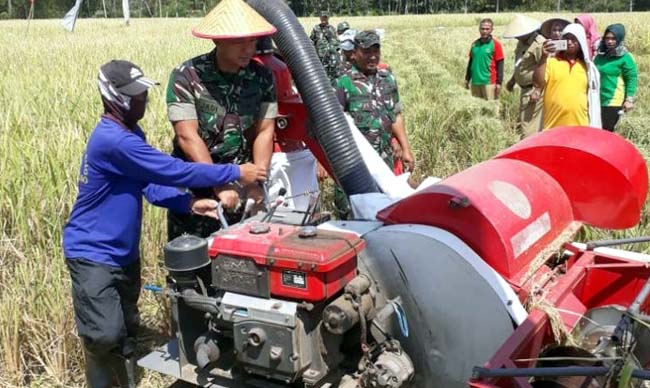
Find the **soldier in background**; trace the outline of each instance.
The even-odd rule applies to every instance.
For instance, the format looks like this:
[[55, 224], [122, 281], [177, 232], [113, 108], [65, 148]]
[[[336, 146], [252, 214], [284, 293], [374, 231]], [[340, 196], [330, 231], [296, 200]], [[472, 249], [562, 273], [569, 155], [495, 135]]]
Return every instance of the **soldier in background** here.
[[514, 38], [518, 40], [515, 52], [515, 60], [514, 73], [506, 85], [506, 91], [512, 92], [516, 83], [520, 88], [520, 100], [517, 127], [524, 138], [542, 130], [542, 116], [543, 106], [542, 91], [533, 86], [533, 74], [538, 61], [542, 55], [542, 49], [545, 39], [539, 32], [540, 24], [537, 20], [523, 15], [518, 14], [505, 29], [504, 38]]
[[313, 27], [310, 38], [314, 45], [318, 56], [329, 78], [334, 81], [338, 74], [338, 69], [340, 61], [338, 52], [339, 48], [339, 42], [336, 30], [333, 26], [329, 24], [329, 16], [327, 12], [322, 12], [320, 18], [320, 24]]
[[352, 64], [352, 58], [355, 48], [354, 43], [354, 39], [358, 31], [354, 29], [348, 29], [339, 36], [340, 44], [340, 69], [339, 76], [351, 68]]
[[[349, 29], [339, 36], [341, 53], [341, 62], [339, 75], [343, 75], [344, 73], [352, 68], [352, 60], [355, 49], [354, 40], [358, 32], [356, 29]], [[393, 172], [397, 175], [403, 174], [404, 170], [402, 160], [402, 150], [399, 141], [392, 135], [391, 142], [391, 146], [393, 150], [393, 155], [394, 161]], [[385, 69], [390, 70], [390, 67], [385, 63], [380, 61], [376, 68], [381, 69]]]
[[350, 29], [350, 26], [348, 22], [346, 21], [342, 21], [344, 22], [340, 22], [337, 26], [337, 33], [339, 36], [349, 29]]
[[[207, 163], [230, 163], [241, 164], [251, 161], [257, 165], [268, 169], [272, 155], [275, 124], [278, 109], [273, 77], [271, 71], [251, 60], [256, 51], [257, 38], [273, 34], [277, 30], [252, 8], [241, 0], [222, 0], [192, 31], [194, 36], [212, 40], [216, 47], [212, 51], [189, 60], [173, 70], [168, 84], [167, 95], [168, 117], [174, 128], [175, 134], [172, 155], [188, 161]], [[170, 240], [184, 233], [205, 237], [220, 228], [220, 224], [214, 220], [189, 214], [182, 214], [168, 211], [168, 236]], [[242, 187], [233, 184], [214, 188], [191, 188], [194, 195], [200, 198], [216, 197], [226, 208], [238, 208], [242, 194], [261, 203], [264, 194], [258, 185]], [[247, 15], [241, 20], [237, 20], [241, 14]]]
[[[354, 40], [355, 49], [352, 60], [352, 67], [335, 80], [335, 88], [337, 96], [344, 110], [350, 114], [358, 128], [375, 150], [392, 170], [394, 166], [394, 151], [391, 145], [391, 137], [395, 137], [401, 149], [401, 159], [411, 172], [415, 166], [415, 160], [412, 154], [406, 134], [403, 118], [400, 98], [395, 77], [389, 69], [379, 67], [381, 55], [379, 35], [374, 31], [370, 30], [358, 33]], [[335, 194], [335, 202], [340, 218], [345, 218], [349, 212], [349, 205], [343, 192], [339, 188]]]

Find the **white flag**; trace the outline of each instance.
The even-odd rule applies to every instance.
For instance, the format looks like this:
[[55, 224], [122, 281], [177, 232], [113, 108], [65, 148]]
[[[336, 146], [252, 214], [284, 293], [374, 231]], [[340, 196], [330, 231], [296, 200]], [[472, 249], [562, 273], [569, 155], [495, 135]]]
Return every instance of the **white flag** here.
[[62, 21], [62, 24], [65, 29], [71, 32], [73, 31], [80, 8], [83, 0], [76, 0], [75, 5], [67, 12]]
[[130, 21], [130, 17], [129, 0], [122, 0], [123, 18], [124, 16], [125, 24], [128, 25], [129, 25]]

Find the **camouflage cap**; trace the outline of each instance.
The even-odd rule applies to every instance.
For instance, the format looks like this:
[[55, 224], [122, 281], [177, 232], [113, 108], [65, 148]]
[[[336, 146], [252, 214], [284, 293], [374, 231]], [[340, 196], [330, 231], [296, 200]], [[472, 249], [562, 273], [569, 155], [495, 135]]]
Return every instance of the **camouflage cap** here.
[[349, 23], [347, 21], [343, 21], [337, 25], [337, 31], [339, 34], [349, 29], [350, 27]]
[[380, 45], [380, 38], [378, 34], [373, 30], [367, 30], [358, 33], [355, 37], [354, 42], [356, 47], [360, 47], [365, 49], [369, 48], [374, 45]]

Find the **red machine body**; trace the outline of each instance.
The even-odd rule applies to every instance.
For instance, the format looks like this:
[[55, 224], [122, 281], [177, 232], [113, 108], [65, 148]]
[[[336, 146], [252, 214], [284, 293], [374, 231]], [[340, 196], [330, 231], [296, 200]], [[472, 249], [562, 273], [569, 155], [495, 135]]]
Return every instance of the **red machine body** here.
[[257, 55], [254, 60], [268, 68], [273, 72], [278, 99], [278, 114], [275, 133], [276, 139], [274, 152], [290, 152], [307, 147], [322, 166], [326, 169], [330, 176], [334, 176], [324, 152], [314, 136], [310, 136], [308, 132], [308, 114], [301, 97], [294, 87], [290, 72], [285, 62], [279, 59], [273, 54]]
[[244, 260], [253, 260], [260, 270], [259, 276], [268, 276], [268, 280], [270, 295], [277, 298], [285, 298], [303, 301], [320, 302], [330, 298], [343, 289], [346, 284], [356, 276], [357, 262], [357, 255], [365, 246], [364, 241], [354, 234], [319, 230], [310, 236], [301, 227], [278, 224], [252, 222], [231, 227], [225, 232], [216, 236], [209, 250], [210, 257], [217, 262], [223, 256]]
[[574, 220], [569, 200], [559, 184], [542, 170], [532, 165], [515, 160], [502, 159], [483, 162], [426, 189], [380, 212], [377, 217], [390, 224], [411, 223], [431, 225], [450, 231], [467, 243], [493, 268], [512, 281], [521, 277], [520, 272], [525, 272], [538, 253], [553, 242]]
[[[602, 228], [619, 229], [631, 227], [639, 222], [648, 191], [648, 172], [646, 163], [633, 144], [616, 134], [588, 127], [561, 127], [532, 136], [503, 151], [492, 159], [463, 171], [388, 207], [377, 214], [377, 218], [388, 224], [419, 224], [435, 226], [451, 232], [460, 238], [511, 284], [522, 300], [543, 294], [545, 303], [557, 309], [566, 329], [570, 331], [579, 323], [580, 317], [591, 309], [614, 305], [628, 308], [650, 276], [650, 268], [647, 263], [633, 262], [619, 257], [582, 250], [567, 244], [582, 223]], [[545, 348], [555, 342], [550, 318], [543, 310], [533, 309], [528, 317], [485, 365], [489, 368], [519, 368], [535, 366], [535, 360]], [[330, 171], [327, 160], [319, 144], [306, 132], [307, 113], [297, 93], [279, 91], [279, 107], [282, 124], [277, 126], [278, 150], [289, 150], [296, 141], [305, 143], [323, 166]], [[475, 379], [469, 382], [469, 387], [480, 388], [512, 387], [532, 388], [529, 378], [500, 378]], [[273, 70], [280, 89], [292, 91], [290, 74], [282, 61], [260, 58], [262, 62]], [[563, 248], [573, 252], [573, 257], [556, 272], [543, 264], [552, 254]], [[276, 294], [309, 300], [297, 291], [276, 287]], [[333, 295], [320, 279], [317, 283], [318, 296]], [[278, 262], [285, 268], [296, 269], [296, 256]], [[349, 279], [350, 273], [342, 270], [335, 277]], [[644, 311], [649, 312], [650, 300], [645, 300]], [[262, 261], [264, 248], [260, 247], [258, 256]], [[240, 242], [244, 246], [251, 244], [247, 241]]]
[[603, 228], [619, 229], [632, 227], [639, 222], [648, 189], [648, 173], [646, 164], [634, 145], [619, 135], [598, 129], [586, 127], [560, 127], [529, 138], [501, 152], [496, 158], [503, 159], [515, 159], [534, 165], [543, 170], [559, 183], [569, 198], [572, 205], [575, 219], [593, 226]]
[[584, 127], [564, 127], [541, 133], [510, 147], [494, 158], [465, 170], [423, 190], [379, 212], [377, 218], [389, 224], [414, 223], [435, 226], [453, 232], [470, 246], [491, 266], [517, 287], [521, 287], [531, 262], [555, 243], [555, 249], [570, 239], [579, 223], [610, 228], [623, 228], [632, 226], [639, 222], [648, 187], [648, 175], [645, 161], [631, 143], [619, 136], [599, 129]]
[[[631, 305], [650, 276], [649, 264], [630, 261], [619, 257], [582, 250], [568, 244], [579, 225], [583, 223], [605, 228], [620, 229], [636, 225], [640, 220], [648, 189], [648, 170], [643, 158], [633, 145], [618, 135], [599, 129], [583, 127], [563, 127], [544, 132], [525, 140], [502, 152], [493, 159], [456, 174], [381, 211], [377, 217], [389, 224], [415, 223], [435, 226], [452, 232], [463, 240], [491, 266], [507, 279], [526, 303], [542, 295], [544, 304], [558, 310], [566, 331], [571, 332], [578, 324], [582, 316], [593, 309], [615, 306], [625, 309]], [[491, 369], [534, 367], [540, 354], [557, 340], [553, 334], [551, 319], [544, 311], [533, 308], [528, 317], [484, 366]], [[532, 387], [529, 378], [496, 377], [475, 379], [468, 384], [475, 388], [516, 387]], [[563, 249], [573, 251], [573, 257], [554, 271], [544, 264], [556, 252]], [[524, 241], [518, 250], [516, 241]]]
[[[629, 307], [650, 277], [650, 267], [645, 263], [633, 262], [613, 256], [582, 250], [567, 244], [566, 248], [574, 252], [573, 259], [567, 263], [567, 272], [562, 276], [558, 275], [548, 278], [547, 283], [539, 286], [549, 290], [545, 297], [545, 302], [554, 307], [561, 317], [566, 330], [570, 333], [579, 322], [581, 316], [591, 309], [607, 306], [619, 306], [624, 309]], [[519, 368], [534, 367], [538, 356], [548, 345], [556, 342], [552, 328], [551, 318], [544, 312], [538, 309], [531, 311], [528, 317], [485, 365], [488, 368]], [[528, 378], [501, 377], [470, 380], [469, 386], [475, 388], [533, 388]], [[648, 312], [646, 299], [644, 313]]]

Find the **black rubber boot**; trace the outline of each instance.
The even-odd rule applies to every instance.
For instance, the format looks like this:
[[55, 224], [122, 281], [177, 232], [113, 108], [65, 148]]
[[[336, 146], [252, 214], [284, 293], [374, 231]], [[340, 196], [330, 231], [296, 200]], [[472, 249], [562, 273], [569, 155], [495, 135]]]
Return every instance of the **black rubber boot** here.
[[113, 380], [113, 368], [107, 356], [97, 356], [85, 350], [85, 374], [88, 388], [109, 388], [113, 386], [112, 382]]
[[126, 358], [115, 356], [114, 369], [116, 373], [120, 388], [136, 388], [136, 360], [132, 357]]

